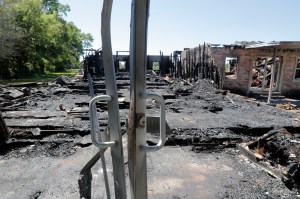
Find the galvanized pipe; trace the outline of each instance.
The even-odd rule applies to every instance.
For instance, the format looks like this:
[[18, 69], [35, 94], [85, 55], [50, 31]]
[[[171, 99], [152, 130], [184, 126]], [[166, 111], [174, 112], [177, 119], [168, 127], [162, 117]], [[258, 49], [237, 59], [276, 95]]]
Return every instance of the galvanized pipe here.
[[[91, 132], [91, 137], [93, 144], [97, 146], [98, 148], [102, 144], [105, 146], [110, 146], [110, 143], [104, 143], [106, 144], [101, 143], [102, 139], [100, 134], [99, 119], [97, 116], [96, 101], [96, 100], [93, 101], [94, 96], [93, 81], [91, 76], [89, 72], [87, 75], [90, 94], [92, 98], [92, 99], [89, 105], [90, 120]], [[102, 153], [100, 149], [100, 154], [103, 172], [104, 179], [106, 190], [107, 199], [111, 199], [107, 172], [106, 165], [105, 155], [103, 150], [102, 149]], [[110, 96], [107, 96], [110, 98], [104, 97], [100, 98], [103, 100], [111, 100]], [[92, 166], [93, 165], [90, 165], [90, 170]], [[99, 98], [95, 98], [100, 100]], [[106, 147], [101, 147], [104, 148]]]
[[120, 199], [126, 199], [125, 169], [123, 153], [123, 148], [121, 131], [120, 122], [119, 109], [117, 88], [116, 81], [115, 72], [115, 68], [112, 55], [111, 36], [110, 26], [111, 20], [111, 15], [113, 0], [104, 0], [103, 3], [101, 22], [102, 49], [103, 51], [103, 62], [105, 74], [106, 94], [111, 97], [111, 101], [108, 102], [108, 130], [110, 133], [110, 140], [116, 143], [111, 147], [112, 162], [113, 168], [114, 182], [115, 194], [115, 198]]
[[130, 106], [128, 130], [128, 155], [131, 196], [134, 199], [147, 199], [147, 176], [146, 155], [146, 151], [140, 150], [140, 145], [146, 145], [146, 120], [145, 116], [146, 110], [146, 99], [140, 95], [146, 91], [146, 70], [147, 38], [148, 14], [149, 4], [149, 0], [132, 0], [131, 21], [130, 44]]

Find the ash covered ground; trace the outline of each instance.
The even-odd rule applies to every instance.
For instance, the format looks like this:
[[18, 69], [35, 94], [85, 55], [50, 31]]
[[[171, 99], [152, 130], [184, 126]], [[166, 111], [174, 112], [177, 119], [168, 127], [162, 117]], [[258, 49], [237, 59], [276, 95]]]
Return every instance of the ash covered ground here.
[[[160, 93], [166, 100], [166, 115], [168, 123], [172, 131], [168, 133], [165, 148], [156, 155], [149, 155], [149, 177], [149, 198], [300, 198], [299, 187], [299, 156], [300, 130], [299, 113], [278, 109], [265, 103], [217, 89], [213, 83], [207, 80], [200, 80], [190, 83], [177, 79], [168, 82], [158, 77], [149, 77], [147, 84], [147, 92]], [[89, 134], [89, 125], [88, 104], [90, 99], [87, 81], [73, 80], [66, 85], [52, 83], [14, 87], [1, 87], [0, 105], [4, 119], [10, 131], [10, 137], [0, 149], [0, 156], [1, 174], [0, 187], [1, 198], [80, 198], [78, 183], [78, 178], [80, 170], [89, 159], [93, 148]], [[127, 75], [120, 75], [117, 80], [120, 106], [121, 127], [126, 130], [126, 119], [128, 115], [129, 101], [129, 79]], [[100, 114], [100, 128], [103, 129], [107, 123], [107, 113], [105, 104], [99, 103], [97, 107]], [[94, 81], [95, 94], [105, 94], [105, 80], [99, 79]], [[149, 114], [158, 115], [158, 107], [156, 103], [149, 101], [147, 107]], [[275, 131], [279, 131], [266, 139], [261, 139], [264, 144], [254, 144], [264, 135]], [[240, 145], [254, 143], [248, 149], [248, 154], [243, 152]], [[158, 137], [155, 133], [148, 136], [149, 142], [156, 142]], [[186, 182], [184, 186], [174, 185], [179, 180]], [[161, 186], [155, 182], [164, 180], [165, 185]], [[169, 178], [179, 175], [177, 181]], [[257, 155], [255, 160], [250, 159]]]

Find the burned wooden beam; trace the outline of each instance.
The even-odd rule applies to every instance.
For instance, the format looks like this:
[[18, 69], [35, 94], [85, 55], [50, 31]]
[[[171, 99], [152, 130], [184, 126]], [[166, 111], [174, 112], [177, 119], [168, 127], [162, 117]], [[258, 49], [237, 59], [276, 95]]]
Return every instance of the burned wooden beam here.
[[47, 130], [43, 130], [39, 128], [15, 128], [14, 130], [13, 128], [10, 134], [10, 138], [21, 139], [26, 139], [24, 140], [31, 139], [41, 139], [48, 136], [52, 135], [63, 134], [73, 135], [77, 134], [81, 135], [85, 135], [89, 133], [88, 129], [84, 132], [77, 129], [65, 129]]
[[10, 87], [29, 87], [30, 85], [30, 87], [34, 86], [38, 86], [38, 83], [36, 82], [29, 82], [27, 83], [19, 83], [9, 84]]
[[15, 118], [28, 118], [45, 119], [55, 117], [65, 117], [69, 114], [65, 111], [61, 111], [43, 110], [28, 110], [24, 111], [9, 111], [4, 113], [3, 116], [5, 118], [10, 118], [8, 119]]
[[299, 141], [296, 139], [299, 137], [298, 133], [291, 133], [283, 128], [272, 130], [251, 143], [241, 143], [238, 147], [240, 151], [256, 164], [262, 167], [262, 169], [266, 171], [273, 176], [279, 179], [282, 179], [286, 186], [290, 189], [297, 187], [299, 187], [300, 183], [299, 176], [300, 176], [299, 151]]
[[2, 116], [2, 114], [0, 110], [0, 146], [5, 143], [9, 136], [9, 132], [5, 122]]
[[33, 119], [29, 118], [29, 119], [24, 118], [16, 119], [7, 119], [6, 122], [7, 126], [13, 128], [35, 128], [37, 127], [43, 129], [43, 130], [50, 129], [50, 130], [60, 128], [72, 128], [75, 126], [85, 126], [83, 122], [78, 118], [55, 117], [54, 118], [42, 119]]
[[10, 93], [6, 95], [5, 96], [6, 99], [10, 99], [10, 100], [19, 98], [24, 96], [24, 93], [16, 89], [12, 89], [14, 90], [10, 90]]

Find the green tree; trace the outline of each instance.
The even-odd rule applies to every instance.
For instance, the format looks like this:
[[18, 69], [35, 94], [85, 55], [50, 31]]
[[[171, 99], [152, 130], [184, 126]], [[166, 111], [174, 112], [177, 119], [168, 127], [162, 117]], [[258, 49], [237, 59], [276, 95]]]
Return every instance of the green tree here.
[[94, 39], [93, 40], [93, 36], [89, 33], [85, 33], [87, 34], [83, 33], [82, 35], [83, 37], [82, 41], [83, 43], [83, 48], [90, 48], [92, 47], [92, 43]]
[[[0, 12], [2, 21], [5, 26], [1, 26], [0, 32], [1, 36], [6, 35], [5, 39], [0, 40], [1, 48], [6, 48], [6, 53], [3, 53], [0, 58], [0, 65], [13, 76], [23, 75], [31, 73], [44, 73], [46, 70], [51, 71], [55, 70], [60, 71], [70, 68], [79, 64], [79, 59], [83, 52], [83, 47], [90, 47], [93, 40], [92, 35], [83, 33], [72, 22], [67, 22], [62, 18], [70, 9], [68, 5], [63, 5], [59, 4], [58, 0], [4, 0], [5, 6], [1, 6]], [[8, 31], [14, 31], [13, 35]], [[12, 54], [16, 55], [12, 58]], [[4, 47], [9, 46], [10, 48]]]
[[15, 20], [16, 13], [13, 7], [18, 0], [4, 0], [0, 2], [0, 57], [0, 78], [6, 78], [10, 77], [11, 70], [13, 65], [16, 65], [17, 61], [17, 58], [22, 56], [19, 49], [23, 49], [24, 41], [25, 34], [23, 30], [14, 23], [14, 18]]
[[51, 14], [56, 13], [60, 16], [64, 15], [66, 16], [69, 11], [70, 13], [70, 9], [69, 5], [64, 5], [60, 4], [58, 0], [43, 0], [42, 3], [44, 11], [44, 12], [49, 13]]
[[22, 33], [21, 35], [20, 32], [16, 31], [16, 28], [12, 22], [13, 12], [13, 11], [10, 7], [10, 2], [6, 0], [2, 2], [0, 3], [2, 3], [0, 7], [0, 25], [1, 23], [0, 30], [0, 58], [11, 56], [15, 53], [16, 53], [16, 48], [17, 44], [16, 40], [17, 40], [22, 37]]

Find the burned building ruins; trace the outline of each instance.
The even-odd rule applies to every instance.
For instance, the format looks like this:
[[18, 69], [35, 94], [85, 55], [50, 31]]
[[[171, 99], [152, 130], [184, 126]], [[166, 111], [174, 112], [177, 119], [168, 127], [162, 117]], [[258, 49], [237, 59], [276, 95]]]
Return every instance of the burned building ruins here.
[[[272, 93], [278, 95], [283, 95], [287, 97], [300, 97], [300, 42], [293, 42], [282, 41], [269, 43], [259, 42], [237, 42], [231, 45], [220, 45], [210, 44], [207, 50], [208, 54], [201, 59], [208, 60], [203, 62], [216, 66], [220, 76], [220, 88], [229, 90], [235, 93], [246, 95], [257, 94], [255, 93], [265, 94], [269, 91], [270, 85], [272, 85]], [[198, 49], [201, 49], [201, 46], [193, 48], [185, 49], [182, 53], [182, 58], [183, 62], [181, 67], [184, 68], [184, 74], [186, 70], [189, 75], [188, 77], [194, 77], [199, 65], [202, 66], [198, 58], [201, 54]], [[199, 77], [207, 77], [208, 74], [214, 74], [213, 70], [207, 70], [207, 72], [200, 67]], [[273, 82], [271, 83], [271, 77], [273, 74]], [[271, 71], [272, 67], [274, 72]], [[276, 61], [274, 62], [274, 56]], [[176, 67], [180, 70], [180, 67]]]
[[[87, 73], [90, 73], [92, 77], [98, 78], [104, 76], [104, 69], [102, 61], [102, 50], [86, 49], [85, 51], [87, 52], [84, 57], [84, 78], [87, 78]], [[172, 67], [172, 63], [170, 57], [165, 55], [161, 52], [160, 51], [160, 55], [147, 55], [147, 70], [152, 70], [161, 75], [162, 76], [169, 74]], [[130, 71], [129, 67], [130, 63], [129, 51], [116, 51], [116, 52], [113, 56], [114, 63], [115, 67], [115, 72], [118, 73], [126, 72], [125, 73]]]
[[[147, 69], [155, 71], [162, 76], [167, 75], [171, 77], [193, 80], [202, 79], [211, 79], [222, 89], [230, 90], [231, 92], [249, 96], [258, 94], [267, 95], [270, 89], [270, 85], [272, 85], [272, 91], [273, 95], [300, 98], [300, 42], [286, 42], [282, 41], [269, 43], [257, 42], [237, 42], [234, 44], [228, 45], [206, 44], [200, 45], [194, 48], [186, 48], [182, 51], [175, 51], [169, 56], [161, 54], [159, 55], [147, 55]], [[102, 63], [102, 50], [91, 50], [85, 57], [84, 61], [85, 77], [88, 70], [93, 75], [100, 77], [104, 75], [104, 71]], [[129, 51], [117, 51], [113, 56], [116, 72], [129, 72]], [[274, 68], [273, 76], [273, 81], [271, 84], [272, 68]], [[274, 66], [274, 54], [276, 54], [275, 68]]]
[[[216, 45], [205, 43], [194, 48], [186, 48], [181, 51], [175, 51], [170, 55], [153, 55], [145, 56], [146, 69], [145, 84], [148, 93], [158, 93], [165, 102], [163, 109], [156, 99], [147, 99], [145, 110], [149, 116], [146, 120], [146, 126], [141, 114], [136, 114], [140, 119], [137, 125], [147, 127], [146, 142], [150, 147], [159, 143], [160, 137], [157, 122], [161, 111], [165, 109], [166, 129], [166, 136], [162, 150], [147, 154], [147, 185], [149, 198], [271, 198], [300, 198], [300, 135], [300, 100], [295, 100], [298, 104], [279, 104], [275, 107], [256, 99], [239, 95], [253, 95], [257, 93], [267, 93], [271, 90], [273, 94], [297, 97], [300, 89], [300, 43], [296, 42], [248, 43], [244, 41], [231, 45]], [[110, 157], [111, 149], [98, 149], [91, 140], [91, 117], [90, 104], [92, 97], [107, 96], [107, 80], [102, 61], [103, 51], [90, 49], [84, 58], [85, 76], [78, 75], [62, 85], [58, 82], [0, 85], [0, 161], [0, 192], [3, 198], [13, 199], [18, 198], [104, 198], [107, 191], [104, 173], [106, 167], [109, 187], [116, 188], [113, 179], [113, 160], [125, 167], [126, 181], [129, 175], [129, 153], [130, 149], [128, 129], [131, 98], [130, 58], [128, 51], [118, 51], [112, 56], [115, 68], [117, 96], [120, 119], [119, 122], [124, 152], [124, 164]], [[98, 101], [95, 106], [99, 122], [96, 126], [103, 135], [110, 130], [109, 119], [109, 109], [106, 101]], [[105, 152], [107, 165], [99, 161]], [[88, 73], [94, 80], [87, 84]]]

